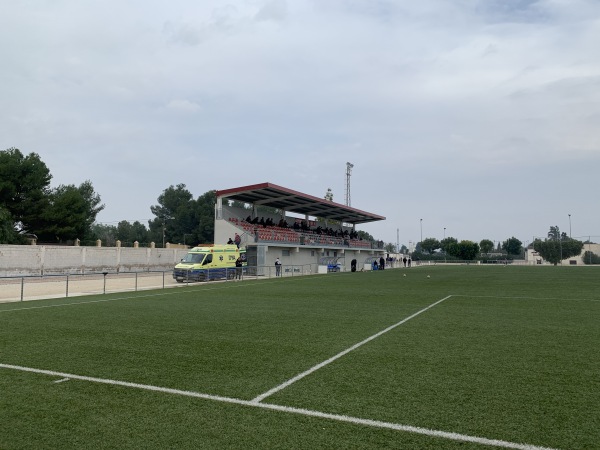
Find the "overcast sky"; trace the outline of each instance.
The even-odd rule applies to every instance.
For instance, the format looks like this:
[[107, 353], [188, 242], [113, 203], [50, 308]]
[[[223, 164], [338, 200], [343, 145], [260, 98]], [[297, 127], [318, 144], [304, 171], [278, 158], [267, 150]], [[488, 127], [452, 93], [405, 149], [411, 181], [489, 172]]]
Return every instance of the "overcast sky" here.
[[390, 1], [382, 0], [322, 0], [168, 1], [0, 0], [0, 149], [16, 147], [26, 154], [36, 152], [51, 170], [53, 187], [90, 180], [106, 207], [97, 220], [115, 225], [120, 220], [147, 222], [158, 196], [169, 186], [184, 183], [195, 198], [210, 190], [269, 182], [322, 198], [330, 187], [337, 203], [345, 203], [347, 161], [354, 164], [351, 179], [351, 206], [387, 217], [385, 221], [358, 226], [384, 242], [407, 244], [428, 237], [452, 236], [460, 239], [502, 241], [514, 235], [526, 244], [535, 236], [545, 236], [552, 224], [576, 236], [600, 236], [600, 2], [596, 0], [461, 0]]

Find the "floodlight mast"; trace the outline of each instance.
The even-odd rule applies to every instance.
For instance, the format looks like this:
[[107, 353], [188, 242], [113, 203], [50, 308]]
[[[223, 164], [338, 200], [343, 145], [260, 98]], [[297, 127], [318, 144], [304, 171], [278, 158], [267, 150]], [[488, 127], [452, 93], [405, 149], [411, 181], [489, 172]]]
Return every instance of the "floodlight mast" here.
[[348, 162], [346, 164], [347, 167], [346, 172], [346, 204], [347, 206], [351, 206], [350, 184], [351, 170], [354, 166], [352, 163]]

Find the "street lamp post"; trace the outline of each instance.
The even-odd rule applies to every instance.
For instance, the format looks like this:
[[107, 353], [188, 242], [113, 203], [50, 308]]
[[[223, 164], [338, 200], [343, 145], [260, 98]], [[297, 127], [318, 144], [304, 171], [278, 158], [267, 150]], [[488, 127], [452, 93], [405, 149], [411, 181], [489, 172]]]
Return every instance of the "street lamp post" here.
[[420, 222], [420, 239], [421, 237], [420, 241], [422, 245], [423, 238], [422, 229], [422, 223], [423, 219], [421, 217]]
[[569, 237], [572, 238], [571, 227], [571, 214], [568, 214], [569, 220], [569, 231], [570, 229]]
[[446, 234], [446, 227], [444, 227], [444, 257], [444, 261], [446, 264], [447, 260], [447, 252], [445, 248], [446, 244], [445, 242]]

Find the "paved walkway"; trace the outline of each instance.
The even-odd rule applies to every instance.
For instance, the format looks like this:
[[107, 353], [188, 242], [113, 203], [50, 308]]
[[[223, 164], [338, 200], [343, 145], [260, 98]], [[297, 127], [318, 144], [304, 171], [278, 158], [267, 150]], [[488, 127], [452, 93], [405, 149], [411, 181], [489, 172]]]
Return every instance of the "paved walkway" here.
[[26, 301], [47, 298], [60, 298], [85, 295], [142, 290], [169, 288], [183, 285], [172, 278], [171, 272], [163, 273], [143, 273], [109, 274], [105, 277], [101, 274], [40, 277], [6, 278], [0, 278], [0, 302]]

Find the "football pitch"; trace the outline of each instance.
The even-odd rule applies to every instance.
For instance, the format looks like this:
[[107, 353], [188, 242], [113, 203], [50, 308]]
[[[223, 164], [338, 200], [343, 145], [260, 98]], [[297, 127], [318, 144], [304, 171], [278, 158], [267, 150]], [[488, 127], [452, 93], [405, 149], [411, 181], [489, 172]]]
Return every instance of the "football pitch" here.
[[414, 268], [237, 282], [203, 283], [175, 289], [0, 304], [0, 449], [146, 448], [382, 449], [600, 449], [600, 269], [593, 267], [423, 266]]

